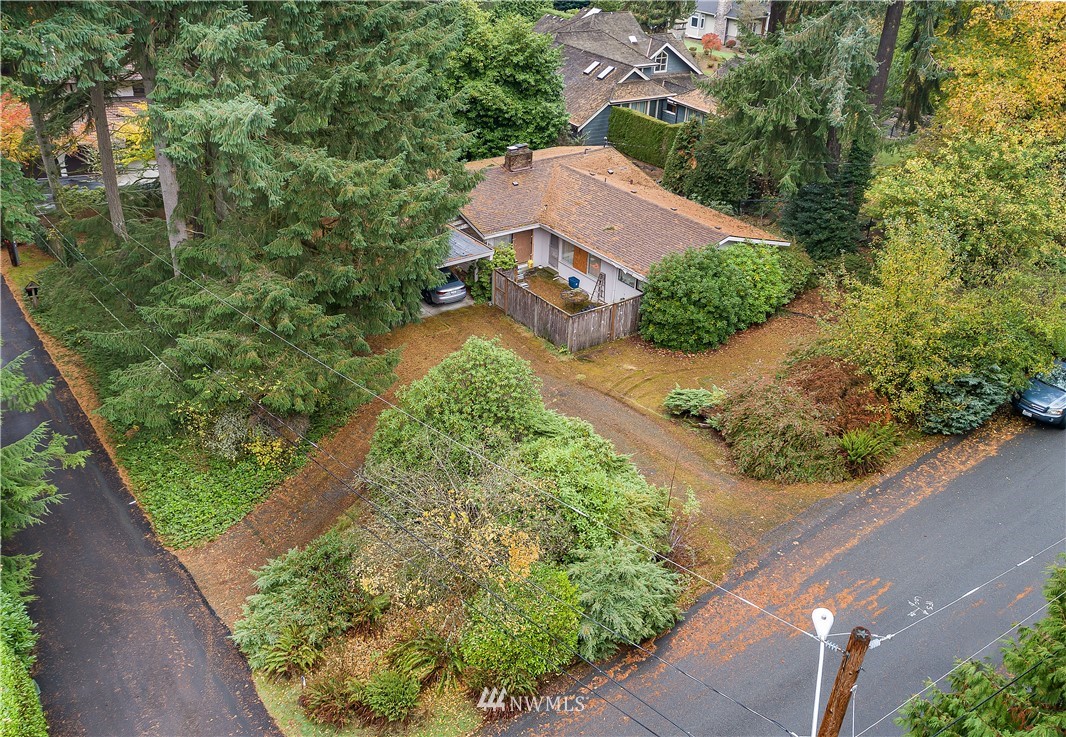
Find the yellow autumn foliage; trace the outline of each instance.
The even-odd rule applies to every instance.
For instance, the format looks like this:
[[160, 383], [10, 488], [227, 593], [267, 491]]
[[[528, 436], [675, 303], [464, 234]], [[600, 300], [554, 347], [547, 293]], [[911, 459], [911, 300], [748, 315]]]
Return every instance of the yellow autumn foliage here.
[[948, 130], [975, 133], [995, 133], [1041, 139], [1062, 140], [1066, 135], [1066, 3], [1040, 2], [1010, 2], [999, 6], [983, 5], [974, 9], [963, 33], [948, 46], [945, 62], [955, 74], [945, 86], [946, 96], [938, 116]]

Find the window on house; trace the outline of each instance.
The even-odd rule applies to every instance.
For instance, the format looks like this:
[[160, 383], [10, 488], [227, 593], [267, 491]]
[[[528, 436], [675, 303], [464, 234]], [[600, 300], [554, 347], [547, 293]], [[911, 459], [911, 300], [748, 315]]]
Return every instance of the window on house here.
[[573, 266], [574, 260], [574, 245], [564, 240], [561, 244], [560, 260], [567, 265]]
[[602, 267], [602, 263], [600, 258], [589, 253], [586, 273], [592, 276], [599, 276]]
[[648, 114], [649, 108], [649, 101], [641, 101], [637, 102], [629, 103], [629, 108], [636, 111], [644, 114]]
[[676, 115], [677, 111], [677, 105], [675, 101], [667, 99], [669, 100], [665, 100], [665, 111], [667, 114]]
[[618, 281], [632, 288], [636, 288], [638, 281], [636, 277], [621, 270], [617, 270], [617, 275]]
[[655, 72], [666, 72], [668, 63], [667, 52], [664, 50], [656, 56], [653, 60], [655, 63], [653, 70]]
[[690, 18], [689, 25], [693, 28], [698, 28], [701, 24], [701, 19], [698, 15], [694, 15]]

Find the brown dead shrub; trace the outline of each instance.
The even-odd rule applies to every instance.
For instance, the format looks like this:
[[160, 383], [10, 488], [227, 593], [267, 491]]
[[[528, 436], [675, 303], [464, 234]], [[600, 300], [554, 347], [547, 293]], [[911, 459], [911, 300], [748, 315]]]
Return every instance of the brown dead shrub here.
[[816, 356], [799, 361], [788, 369], [785, 377], [788, 384], [805, 393], [819, 409], [822, 421], [826, 424], [831, 434], [840, 435], [849, 431], [864, 428], [874, 423], [887, 425], [892, 419], [888, 404], [874, 392], [867, 377], [860, 374], [857, 365], [827, 356]]

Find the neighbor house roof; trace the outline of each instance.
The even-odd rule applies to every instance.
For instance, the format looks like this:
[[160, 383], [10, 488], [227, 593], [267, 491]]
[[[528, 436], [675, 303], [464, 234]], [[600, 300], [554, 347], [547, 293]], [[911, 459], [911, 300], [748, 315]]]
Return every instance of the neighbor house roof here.
[[[700, 75], [699, 65], [682, 42], [667, 35], [648, 35], [629, 12], [601, 12], [590, 8], [570, 20], [547, 14], [536, 23], [535, 31], [551, 34], [556, 44], [561, 47], [564, 61], [561, 71], [564, 84], [563, 94], [571, 125], [581, 129], [607, 105], [613, 102], [666, 98], [693, 90], [692, 73], [653, 73], [654, 56], [667, 45]], [[636, 69], [642, 69], [652, 80], [640, 86], [644, 94], [634, 97], [636, 75], [626, 82], [621, 82]], [[619, 92], [615, 89], [620, 83], [634, 86]], [[601, 79], [599, 75], [609, 68], [614, 67]]]
[[651, 265], [669, 253], [732, 239], [750, 239], [784, 243], [768, 232], [664, 190], [642, 170], [613, 148], [559, 147], [533, 152], [533, 168], [512, 173], [503, 167], [503, 157], [469, 163], [467, 168], [482, 172], [483, 180], [475, 187], [461, 215], [485, 238], [542, 225], [580, 246], [646, 277]]

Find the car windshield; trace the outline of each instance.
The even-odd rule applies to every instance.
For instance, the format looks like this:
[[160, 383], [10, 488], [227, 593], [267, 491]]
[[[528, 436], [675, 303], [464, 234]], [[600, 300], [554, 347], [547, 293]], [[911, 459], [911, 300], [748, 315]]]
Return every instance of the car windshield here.
[[1040, 374], [1036, 377], [1042, 382], [1055, 387], [1066, 392], [1066, 363], [1061, 362], [1057, 362], [1052, 369], [1048, 372]]

